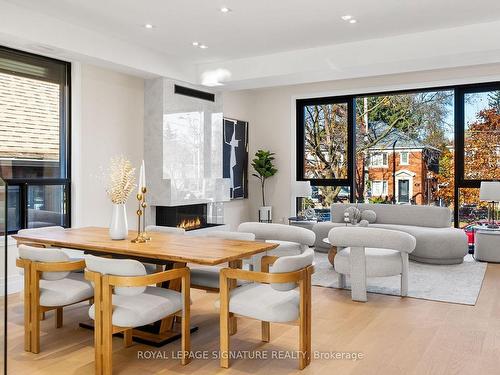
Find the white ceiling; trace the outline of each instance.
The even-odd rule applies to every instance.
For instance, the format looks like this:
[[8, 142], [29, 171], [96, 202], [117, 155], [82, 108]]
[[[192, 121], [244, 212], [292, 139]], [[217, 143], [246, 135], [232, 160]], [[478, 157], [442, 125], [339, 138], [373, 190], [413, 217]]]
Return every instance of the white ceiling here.
[[[7, 0], [7, 2], [122, 40], [194, 63], [204, 63], [222, 61], [266, 55], [275, 53], [418, 32], [493, 21], [500, 19], [500, 0], [494, 0], [267, 0]], [[351, 25], [340, 19], [344, 14], [351, 14], [358, 20], [357, 24]], [[210, 47], [204, 51], [190, 45], [195, 40], [206, 44]], [[223, 5], [233, 10], [225, 15], [218, 10]], [[146, 23], [152, 23], [156, 27], [149, 31], [142, 26]]]

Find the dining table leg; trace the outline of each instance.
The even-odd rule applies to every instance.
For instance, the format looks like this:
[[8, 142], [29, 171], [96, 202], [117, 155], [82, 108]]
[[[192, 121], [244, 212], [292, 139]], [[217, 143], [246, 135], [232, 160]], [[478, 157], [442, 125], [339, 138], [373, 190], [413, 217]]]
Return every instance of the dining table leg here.
[[[233, 335], [237, 333], [237, 319], [234, 315], [233, 313], [229, 313], [229, 335]], [[230, 261], [228, 264], [229, 268], [236, 268], [241, 269], [242, 267], [242, 260], [240, 259], [238, 260]], [[228, 285], [229, 289], [233, 289], [237, 287], [237, 280], [233, 279], [229, 279], [231, 280], [228, 280]]]

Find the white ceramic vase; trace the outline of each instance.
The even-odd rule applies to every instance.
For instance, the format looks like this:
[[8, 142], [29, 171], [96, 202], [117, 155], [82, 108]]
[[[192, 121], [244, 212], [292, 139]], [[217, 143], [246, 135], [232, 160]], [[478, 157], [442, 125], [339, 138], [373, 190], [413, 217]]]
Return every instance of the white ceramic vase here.
[[125, 204], [113, 204], [112, 217], [110, 226], [109, 231], [110, 238], [113, 240], [122, 240], [127, 238], [128, 232], [128, 225], [127, 220], [126, 209]]
[[272, 222], [272, 206], [261, 206], [259, 209], [259, 221], [262, 222]]

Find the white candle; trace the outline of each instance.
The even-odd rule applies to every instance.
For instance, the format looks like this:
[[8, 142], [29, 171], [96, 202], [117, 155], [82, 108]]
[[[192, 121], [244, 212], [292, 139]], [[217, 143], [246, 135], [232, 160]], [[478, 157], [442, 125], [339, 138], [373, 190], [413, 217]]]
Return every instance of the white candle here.
[[143, 164], [141, 164], [141, 167], [139, 173], [139, 177], [138, 190], [138, 194], [142, 194], [143, 178]]
[[142, 183], [142, 187], [145, 188], [146, 186], [145, 168], [145, 164], [143, 159], [141, 168], [142, 172], [142, 177], [141, 175]]

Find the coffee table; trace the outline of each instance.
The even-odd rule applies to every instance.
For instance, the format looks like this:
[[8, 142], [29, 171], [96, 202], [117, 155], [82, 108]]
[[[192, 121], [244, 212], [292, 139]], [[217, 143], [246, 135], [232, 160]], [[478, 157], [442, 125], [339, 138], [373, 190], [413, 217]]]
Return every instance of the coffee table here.
[[[334, 265], [334, 259], [337, 253], [337, 247], [335, 246], [331, 246], [329, 251], [328, 252], [328, 259], [331, 264]], [[324, 238], [322, 241], [327, 244], [330, 245], [332, 245], [331, 244], [328, 238]]]

